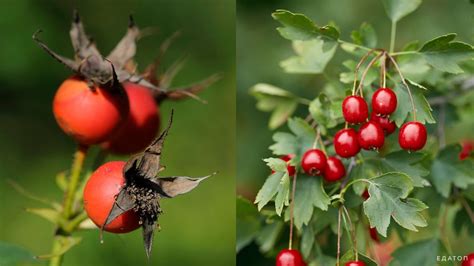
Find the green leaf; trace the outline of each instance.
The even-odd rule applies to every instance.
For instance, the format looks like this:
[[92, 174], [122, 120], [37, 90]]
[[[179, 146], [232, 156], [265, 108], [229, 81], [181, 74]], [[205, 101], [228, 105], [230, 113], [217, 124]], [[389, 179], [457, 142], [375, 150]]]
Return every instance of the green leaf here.
[[[355, 77], [354, 72], [357, 65], [357, 62], [356, 62], [352, 60], [348, 60], [342, 63], [349, 71], [340, 73], [339, 78], [342, 83], [349, 84], [353, 84], [354, 78]], [[364, 86], [370, 86], [378, 77], [378, 73], [376, 69], [374, 68], [370, 68], [363, 82]], [[360, 81], [363, 71], [359, 71], [358, 74], [358, 81]], [[360, 68], [362, 69], [365, 67], [363, 66]]]
[[274, 129], [280, 126], [286, 122], [288, 118], [293, 114], [297, 107], [300, 99], [296, 96], [289, 92], [285, 90], [272, 85], [263, 83], [259, 83], [250, 88], [250, 92], [257, 100], [257, 108], [262, 111], [269, 112], [273, 112], [271, 116], [269, 121], [269, 125], [270, 129]]
[[307, 149], [311, 147], [314, 141], [315, 137], [315, 131], [304, 119], [298, 118], [293, 118], [288, 120], [288, 126], [290, 130], [296, 137], [297, 142], [298, 146], [296, 150], [296, 156], [299, 158]]
[[[347, 265], [345, 264], [351, 261], [355, 261], [355, 254], [353, 249], [349, 249], [340, 259], [340, 265]], [[358, 256], [358, 260], [364, 262], [366, 266], [377, 266], [377, 263], [374, 261], [369, 257], [363, 254], [359, 253]]]
[[256, 198], [254, 203], [258, 204], [258, 208], [259, 212], [270, 200], [272, 200], [278, 191], [280, 182], [283, 177], [286, 173], [284, 172], [275, 172], [268, 177], [261, 188], [257, 194]]
[[236, 228], [237, 232], [236, 247], [237, 253], [244, 247], [251, 243], [258, 234], [260, 229], [259, 214], [257, 210], [253, 204], [249, 201], [239, 196], [236, 201]]
[[264, 226], [260, 232], [258, 234], [256, 241], [260, 248], [260, 252], [265, 253], [270, 252], [274, 247], [278, 239], [278, 238], [284, 227], [284, 222], [278, 220]]
[[[436, 123], [432, 115], [431, 111], [432, 111], [431, 107], [423, 94], [427, 89], [421, 85], [409, 80], [406, 80], [411, 90], [416, 111], [416, 117], [418, 122], [425, 123]], [[400, 83], [397, 83], [393, 90], [397, 96], [398, 102], [397, 108], [393, 114], [392, 113], [391, 118], [399, 128], [407, 118], [410, 113], [409, 120], [412, 120], [412, 107], [410, 98], [406, 87]]]
[[422, 53], [428, 63], [435, 68], [442, 71], [452, 73], [454, 74], [463, 73], [463, 70], [459, 67], [459, 62], [473, 59], [474, 55], [474, 47], [466, 43], [461, 42], [453, 41], [456, 37], [456, 34], [452, 33], [441, 36], [429, 41], [423, 45], [419, 52]]
[[300, 246], [301, 252], [304, 258], [307, 258], [310, 254], [313, 248], [315, 240], [315, 234], [311, 225], [307, 226], [303, 226], [303, 231], [301, 239], [301, 243]]
[[300, 176], [297, 180], [294, 207], [294, 222], [296, 227], [301, 230], [303, 224], [307, 226], [311, 219], [315, 207], [325, 211], [328, 210], [328, 205], [330, 204], [330, 200], [324, 189], [323, 184], [320, 178], [317, 178], [305, 176]]
[[270, 146], [270, 150], [272, 150], [274, 154], [279, 155], [296, 154], [298, 145], [298, 141], [297, 139], [293, 134], [285, 132], [276, 132], [273, 136], [274, 144]]
[[341, 106], [340, 102], [334, 102], [330, 101], [328, 97], [322, 92], [317, 98], [312, 101], [309, 107], [309, 111], [314, 120], [317, 122], [322, 131], [322, 134], [325, 135], [327, 128], [334, 128], [338, 123], [339, 117], [340, 119], [342, 115], [340, 111], [341, 110]]
[[58, 186], [62, 191], [66, 191], [67, 187], [68, 181], [67, 182], [66, 172], [61, 172], [56, 175], [56, 183]]
[[14, 265], [18, 265], [21, 263], [30, 262], [37, 262], [37, 260], [35, 260], [34, 255], [29, 251], [23, 248], [7, 242], [0, 241], [0, 265], [5, 266]]
[[424, 82], [427, 77], [433, 70], [422, 55], [418, 53], [414, 53], [416, 54], [412, 54], [400, 55], [398, 58], [398, 62], [401, 72], [404, 73], [405, 78], [409, 79], [415, 82]]
[[387, 171], [392, 172], [396, 171], [405, 173], [407, 175], [411, 178], [414, 186], [419, 187], [430, 186], [430, 183], [426, 179], [422, 178], [429, 175], [429, 171], [420, 164], [426, 155], [422, 153], [408, 153], [405, 151], [396, 151], [386, 155], [386, 157], [381, 159], [388, 167], [386, 169]]
[[56, 253], [52, 254], [43, 255], [37, 256], [37, 258], [42, 259], [49, 259], [58, 256], [62, 255], [76, 245], [81, 242], [82, 238], [81, 237], [63, 236], [55, 236], [57, 242], [58, 240], [59, 242], [61, 247]]
[[331, 26], [318, 27], [316, 24], [303, 14], [295, 13], [285, 10], [280, 9], [272, 13], [272, 17], [284, 26], [277, 28], [282, 37], [291, 40], [308, 40], [316, 38], [321, 37], [327, 40], [337, 41], [339, 37], [339, 32], [335, 27]]
[[405, 16], [411, 13], [418, 8], [418, 7], [422, 2], [422, 0], [382, 0], [386, 13], [393, 23], [395, 23]]
[[286, 173], [282, 178], [279, 185], [277, 194], [275, 200], [275, 209], [278, 216], [281, 216], [282, 211], [284, 206], [289, 204], [290, 184], [290, 179], [288, 173]]
[[268, 158], [263, 160], [268, 164], [266, 165], [270, 167], [269, 168], [276, 172], [283, 172], [287, 171], [287, 162], [279, 158]]
[[284, 69], [285, 72], [292, 73], [315, 74], [323, 73], [324, 70], [329, 61], [331, 60], [334, 55], [337, 48], [337, 43], [334, 42], [331, 46], [328, 47], [324, 46], [324, 41], [320, 39], [312, 39], [314, 40], [300, 41], [293, 41], [293, 48], [296, 53], [296, 56], [293, 56], [285, 60], [280, 62], [280, 66]]
[[413, 187], [411, 180], [408, 176], [402, 173], [387, 173], [368, 180], [369, 184], [368, 190], [370, 197], [363, 203], [364, 211], [369, 220], [371, 227], [375, 227], [380, 234], [385, 237], [387, 236], [387, 229], [390, 223], [391, 216], [400, 226], [413, 231], [417, 231], [417, 227], [423, 227], [427, 225], [426, 221], [420, 212], [428, 207], [422, 202], [416, 199], [407, 197]]
[[49, 221], [54, 224], [57, 224], [60, 218], [61, 217], [59, 212], [57, 210], [46, 208], [27, 208], [26, 211], [30, 213], [32, 213], [41, 217]]
[[440, 244], [438, 239], [427, 239], [401, 246], [392, 255], [393, 259], [390, 264], [390, 266], [430, 266], [438, 264], [436, 259], [439, 251]]
[[353, 30], [351, 34], [351, 38], [354, 42], [356, 44], [364, 46], [371, 48], [375, 48], [377, 45], [377, 36], [375, 31], [373, 27], [369, 24], [365, 22], [360, 25], [359, 30]]
[[[454, 220], [453, 227], [458, 236], [462, 234], [464, 229], [465, 227], [472, 238], [474, 235], [474, 222], [471, 221], [471, 218], [464, 205], [461, 206], [463, 207], [459, 209], [456, 213]], [[466, 204], [472, 209], [470, 210], [474, 210], [474, 202], [466, 200]]]
[[452, 187], [455, 186], [462, 189], [466, 189], [469, 184], [474, 184], [474, 166], [472, 160], [459, 160], [458, 156], [461, 150], [460, 145], [451, 145], [440, 151], [440, 152], [435, 159], [431, 167], [431, 176], [435, 189], [445, 198], [449, 197]]

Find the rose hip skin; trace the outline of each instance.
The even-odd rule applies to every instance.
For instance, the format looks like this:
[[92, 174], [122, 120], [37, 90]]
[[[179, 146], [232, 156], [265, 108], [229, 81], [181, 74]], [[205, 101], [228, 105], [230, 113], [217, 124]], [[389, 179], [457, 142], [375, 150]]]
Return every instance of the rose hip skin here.
[[459, 159], [462, 160], [463, 160], [469, 157], [474, 148], [474, 142], [469, 140], [468, 140], [461, 142], [462, 149], [460, 153], [459, 154]]
[[354, 129], [350, 128], [346, 129], [343, 129], [338, 131], [335, 136], [334, 139], [334, 146], [336, 153], [340, 156], [344, 158], [348, 158], [354, 156], [360, 151], [360, 147], [358, 142], [357, 139], [357, 133]]
[[128, 101], [125, 94], [113, 93], [99, 87], [89, 88], [87, 82], [76, 77], [72, 77], [67, 79], [61, 84], [56, 93], [53, 102], [53, 111], [56, 121], [64, 132], [72, 137], [81, 144], [88, 145], [97, 144], [109, 138], [124, 120], [128, 112]]
[[346, 173], [345, 168], [342, 162], [336, 157], [328, 157], [326, 166], [324, 170], [324, 174], [323, 176], [325, 180], [329, 182], [333, 182], [337, 181], [341, 179], [345, 176]]
[[347, 266], [366, 266], [366, 264], [364, 262], [360, 261], [352, 261], [348, 262], [344, 265]]
[[289, 176], [294, 176], [296, 171], [296, 168], [293, 166], [289, 165], [288, 161], [289, 162], [292, 158], [294, 158], [295, 155], [293, 154], [287, 154], [289, 155], [282, 156], [281, 159], [285, 161], [286, 163], [287, 161], [287, 170], [289, 174]]
[[326, 160], [327, 162], [326, 156], [321, 150], [317, 149], [310, 149], [304, 153], [301, 164], [302, 168], [306, 174], [314, 176], [321, 174], [324, 170], [326, 166]]
[[467, 259], [462, 262], [461, 266], [474, 266], [474, 253], [471, 253], [467, 255]]
[[[115, 197], [119, 193], [121, 188], [125, 185], [125, 179], [122, 172], [125, 162], [119, 161], [112, 162], [108, 162], [99, 167], [89, 178], [84, 189], [84, 208], [89, 218], [100, 228], [104, 223], [115, 201]], [[105, 231], [116, 233], [126, 233], [134, 230], [140, 227], [138, 214], [136, 214], [132, 209], [119, 216], [104, 228]]]
[[159, 116], [158, 107], [152, 95], [150, 90], [142, 86], [132, 83], [125, 83], [123, 86], [127, 94], [129, 100], [130, 110], [127, 119], [110, 140], [102, 144], [102, 147], [107, 150], [117, 154], [131, 154], [140, 152], [148, 146], [153, 140], [158, 132], [160, 120]]
[[285, 250], [280, 251], [276, 258], [276, 266], [306, 266], [306, 264], [303, 259], [299, 251], [297, 250], [283, 249]]
[[358, 96], [349, 96], [344, 99], [344, 100], [342, 104], [342, 109], [343, 115], [345, 119], [348, 123], [354, 124], [358, 124], [366, 121], [368, 117], [368, 107], [366, 102], [362, 97]]
[[383, 116], [387, 116], [391, 114], [396, 110], [397, 104], [397, 99], [396, 95], [391, 89], [387, 88], [380, 88], [373, 94], [372, 101], [372, 111], [377, 114]]
[[390, 120], [388, 117], [384, 117], [377, 115], [373, 112], [372, 112], [370, 120], [371, 121], [378, 123], [380, 125], [384, 132], [387, 136], [394, 132], [396, 128], [396, 126], [395, 122], [391, 121]]
[[384, 136], [383, 130], [379, 124], [374, 122], [370, 121], [361, 126], [361, 127], [358, 132], [358, 142], [361, 147], [366, 150], [377, 149], [381, 148], [383, 146], [385, 137]]
[[403, 125], [400, 129], [398, 138], [400, 147], [403, 149], [413, 151], [419, 150], [423, 148], [426, 142], [427, 138], [427, 133], [426, 129], [424, 125], [418, 122], [408, 122]]

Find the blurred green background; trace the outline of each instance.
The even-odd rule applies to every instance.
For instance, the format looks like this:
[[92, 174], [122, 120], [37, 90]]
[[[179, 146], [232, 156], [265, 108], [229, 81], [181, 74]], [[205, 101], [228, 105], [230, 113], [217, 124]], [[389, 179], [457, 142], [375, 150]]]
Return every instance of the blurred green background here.
[[[271, 156], [267, 147], [272, 144], [272, 133], [267, 126], [270, 114], [259, 111], [255, 108], [256, 101], [249, 93], [249, 88], [258, 82], [268, 83], [312, 100], [318, 94], [326, 80], [324, 75], [337, 80], [340, 72], [345, 71], [341, 63], [351, 57], [339, 48], [335, 56], [328, 65], [323, 75], [287, 74], [279, 67], [279, 62], [293, 55], [291, 42], [281, 37], [276, 29], [279, 25], [270, 15], [277, 9], [285, 9], [306, 15], [321, 26], [333, 22], [340, 28], [341, 39], [350, 41], [351, 30], [357, 30], [363, 22], [368, 22], [374, 27], [378, 37], [378, 46], [388, 49], [390, 34], [390, 22], [380, 0], [365, 0], [361, 1], [343, 0], [272, 0], [237, 0], [237, 7], [237, 119], [238, 137], [237, 158], [237, 193], [244, 195], [253, 201], [256, 193], [268, 175], [268, 169], [262, 159]], [[474, 5], [467, 0], [424, 0], [420, 7], [397, 24], [396, 50], [401, 48], [410, 41], [417, 40], [423, 43], [435, 37], [453, 32], [458, 33], [458, 40], [474, 44]], [[301, 115], [306, 114], [301, 106]]]
[[[179, 73], [173, 85], [178, 86], [200, 80], [214, 73], [221, 73], [223, 78], [200, 95], [208, 102], [207, 106], [191, 99], [178, 102], [166, 102], [161, 106], [162, 120], [167, 121], [171, 108], [175, 108], [175, 120], [164, 149], [163, 164], [167, 166], [165, 174], [200, 176], [219, 170], [219, 174], [207, 180], [191, 193], [161, 203], [164, 213], [159, 220], [162, 230], [155, 235], [151, 265], [235, 265], [235, 50], [235, 4], [234, 0], [102, 1], [5, 1], [0, 1], [0, 22], [2, 33], [0, 44], [0, 143], [0, 240], [26, 248], [36, 255], [49, 253], [54, 228], [52, 224], [23, 210], [27, 207], [44, 207], [38, 203], [22, 196], [7, 183], [7, 179], [13, 180], [34, 194], [59, 201], [63, 198], [53, 179], [56, 174], [69, 168], [75, 145], [57, 126], [52, 115], [51, 104], [54, 93], [62, 81], [72, 73], [42, 51], [30, 38], [37, 29], [44, 29], [40, 37], [57, 53], [71, 57], [73, 53], [68, 35], [73, 7], [77, 5], [88, 33], [94, 37], [100, 50], [107, 54], [125, 33], [129, 13], [133, 13], [136, 23], [141, 27], [158, 27], [158, 33], [139, 40], [137, 59], [141, 71], [157, 55], [160, 43], [179, 29], [182, 34], [172, 45], [163, 62], [166, 67], [182, 56], [187, 55], [187, 61], [183, 71]], [[78, 233], [84, 240], [65, 255], [64, 266], [98, 265], [147, 265], [140, 230], [124, 235], [105, 234], [105, 243], [100, 245], [98, 229]]]

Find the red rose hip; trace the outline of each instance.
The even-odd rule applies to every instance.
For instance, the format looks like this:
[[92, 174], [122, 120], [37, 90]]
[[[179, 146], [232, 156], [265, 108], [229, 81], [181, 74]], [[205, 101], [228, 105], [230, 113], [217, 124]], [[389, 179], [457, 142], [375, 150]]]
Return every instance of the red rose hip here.
[[319, 175], [323, 172], [326, 166], [327, 160], [326, 156], [321, 150], [317, 149], [310, 149], [304, 153], [301, 164], [302, 168], [306, 174], [314, 176]]
[[335, 136], [334, 139], [334, 146], [336, 153], [340, 156], [344, 158], [348, 158], [354, 156], [360, 151], [360, 147], [358, 142], [357, 139], [357, 133], [354, 129], [350, 128], [346, 128], [348, 129], [343, 129], [338, 131]]
[[103, 148], [115, 154], [131, 154], [140, 152], [150, 144], [156, 136], [159, 126], [160, 121], [158, 107], [152, 95], [150, 90], [145, 87], [132, 83], [125, 83], [123, 86], [129, 99], [130, 109], [128, 116], [125, 122], [111, 138], [110, 140], [102, 144]]
[[[104, 223], [115, 202], [115, 198], [119, 193], [121, 189], [125, 184], [125, 179], [122, 172], [125, 162], [119, 161], [114, 161], [112, 162], [108, 162], [98, 168], [90, 177], [85, 186], [83, 197], [85, 210], [89, 218], [100, 228]], [[130, 210], [117, 217], [103, 229], [106, 231], [116, 233], [126, 233], [134, 230], [140, 227], [138, 214], [131, 210]]]
[[285, 249], [281, 251], [280, 252], [276, 258], [276, 266], [306, 266], [306, 264], [303, 259], [302, 256], [298, 250], [289, 249]]
[[471, 253], [467, 255], [467, 259], [462, 262], [461, 266], [474, 266], [474, 253]]
[[397, 106], [397, 99], [396, 95], [391, 89], [387, 88], [380, 88], [373, 94], [372, 99], [372, 111], [379, 115], [383, 116], [387, 116], [393, 113], [395, 110]]
[[368, 107], [366, 102], [362, 97], [358, 96], [349, 96], [344, 99], [344, 100], [342, 104], [342, 112], [346, 122], [353, 124], [357, 124], [362, 123], [366, 121], [368, 117]]
[[396, 128], [396, 124], [387, 117], [385, 117], [377, 115], [373, 112], [372, 112], [370, 120], [379, 124], [383, 130], [385, 134], [385, 135], [389, 135], [394, 132]]
[[403, 125], [400, 129], [398, 138], [400, 147], [403, 149], [413, 151], [419, 150], [423, 148], [426, 142], [427, 138], [427, 133], [426, 129], [424, 125], [418, 122], [408, 122]]
[[382, 147], [384, 143], [384, 139], [385, 139], [382, 127], [377, 123], [370, 121], [361, 126], [361, 127], [358, 132], [358, 142], [360, 146], [364, 149], [369, 150], [374, 149], [378, 149]]
[[289, 155], [282, 156], [281, 159], [285, 161], [286, 163], [287, 161], [287, 170], [289, 174], [289, 176], [294, 176], [296, 171], [295, 167], [290, 165], [289, 162], [292, 158], [294, 158], [295, 155], [293, 154], [287, 154]]
[[126, 94], [122, 93], [114, 93], [100, 87], [89, 88], [87, 82], [77, 77], [73, 77], [67, 79], [61, 84], [56, 93], [53, 100], [53, 111], [56, 121], [64, 132], [72, 137], [81, 144], [88, 145], [97, 144], [109, 138], [121, 125], [128, 113], [128, 100]]
[[323, 176], [326, 181], [333, 182], [337, 181], [341, 179], [345, 176], [346, 173], [345, 168], [342, 162], [336, 157], [329, 157], [327, 160], [326, 166], [324, 170], [324, 174]]

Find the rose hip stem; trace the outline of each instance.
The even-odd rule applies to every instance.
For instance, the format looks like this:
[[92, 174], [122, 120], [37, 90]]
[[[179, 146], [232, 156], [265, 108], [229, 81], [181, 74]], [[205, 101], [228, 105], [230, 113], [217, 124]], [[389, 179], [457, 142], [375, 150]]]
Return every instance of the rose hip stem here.
[[362, 65], [371, 54], [377, 50], [372, 49], [363, 56], [357, 65], [354, 72], [354, 79], [352, 91], [352, 94], [354, 97], [356, 88], [357, 87], [358, 73], [359, 70]]
[[398, 65], [393, 57], [387, 53], [386, 52], [386, 56], [390, 59], [399, 75], [403, 84], [406, 88], [408, 92], [412, 107], [413, 113], [413, 121], [417, 121], [416, 116], [416, 110], [413, 98], [410, 87], [408, 85], [406, 82], [404, 77]]
[[289, 247], [290, 251], [292, 249], [294, 222], [294, 204], [296, 188], [296, 184], [298, 172], [298, 169], [296, 169], [293, 179], [292, 191], [291, 195], [290, 214], [290, 224], [289, 243]]
[[347, 217], [350, 224], [350, 230], [351, 238], [355, 255], [355, 260], [358, 261], [358, 256], [357, 239], [355, 233], [355, 229], [349, 214], [347, 209], [343, 204], [342, 206], [344, 212]]
[[380, 79], [381, 79], [380, 83], [382, 88], [386, 88], [386, 53], [384, 53], [381, 59], [381, 75]]
[[364, 80], [365, 80], [367, 74], [370, 69], [375, 63], [378, 59], [379, 60], [382, 56], [383, 55], [387, 53], [384, 51], [382, 51], [382, 52], [373, 58], [369, 63], [363, 73], [361, 77], [357, 91], [360, 92], [360, 96], [363, 97], [363, 88], [362, 90]]

